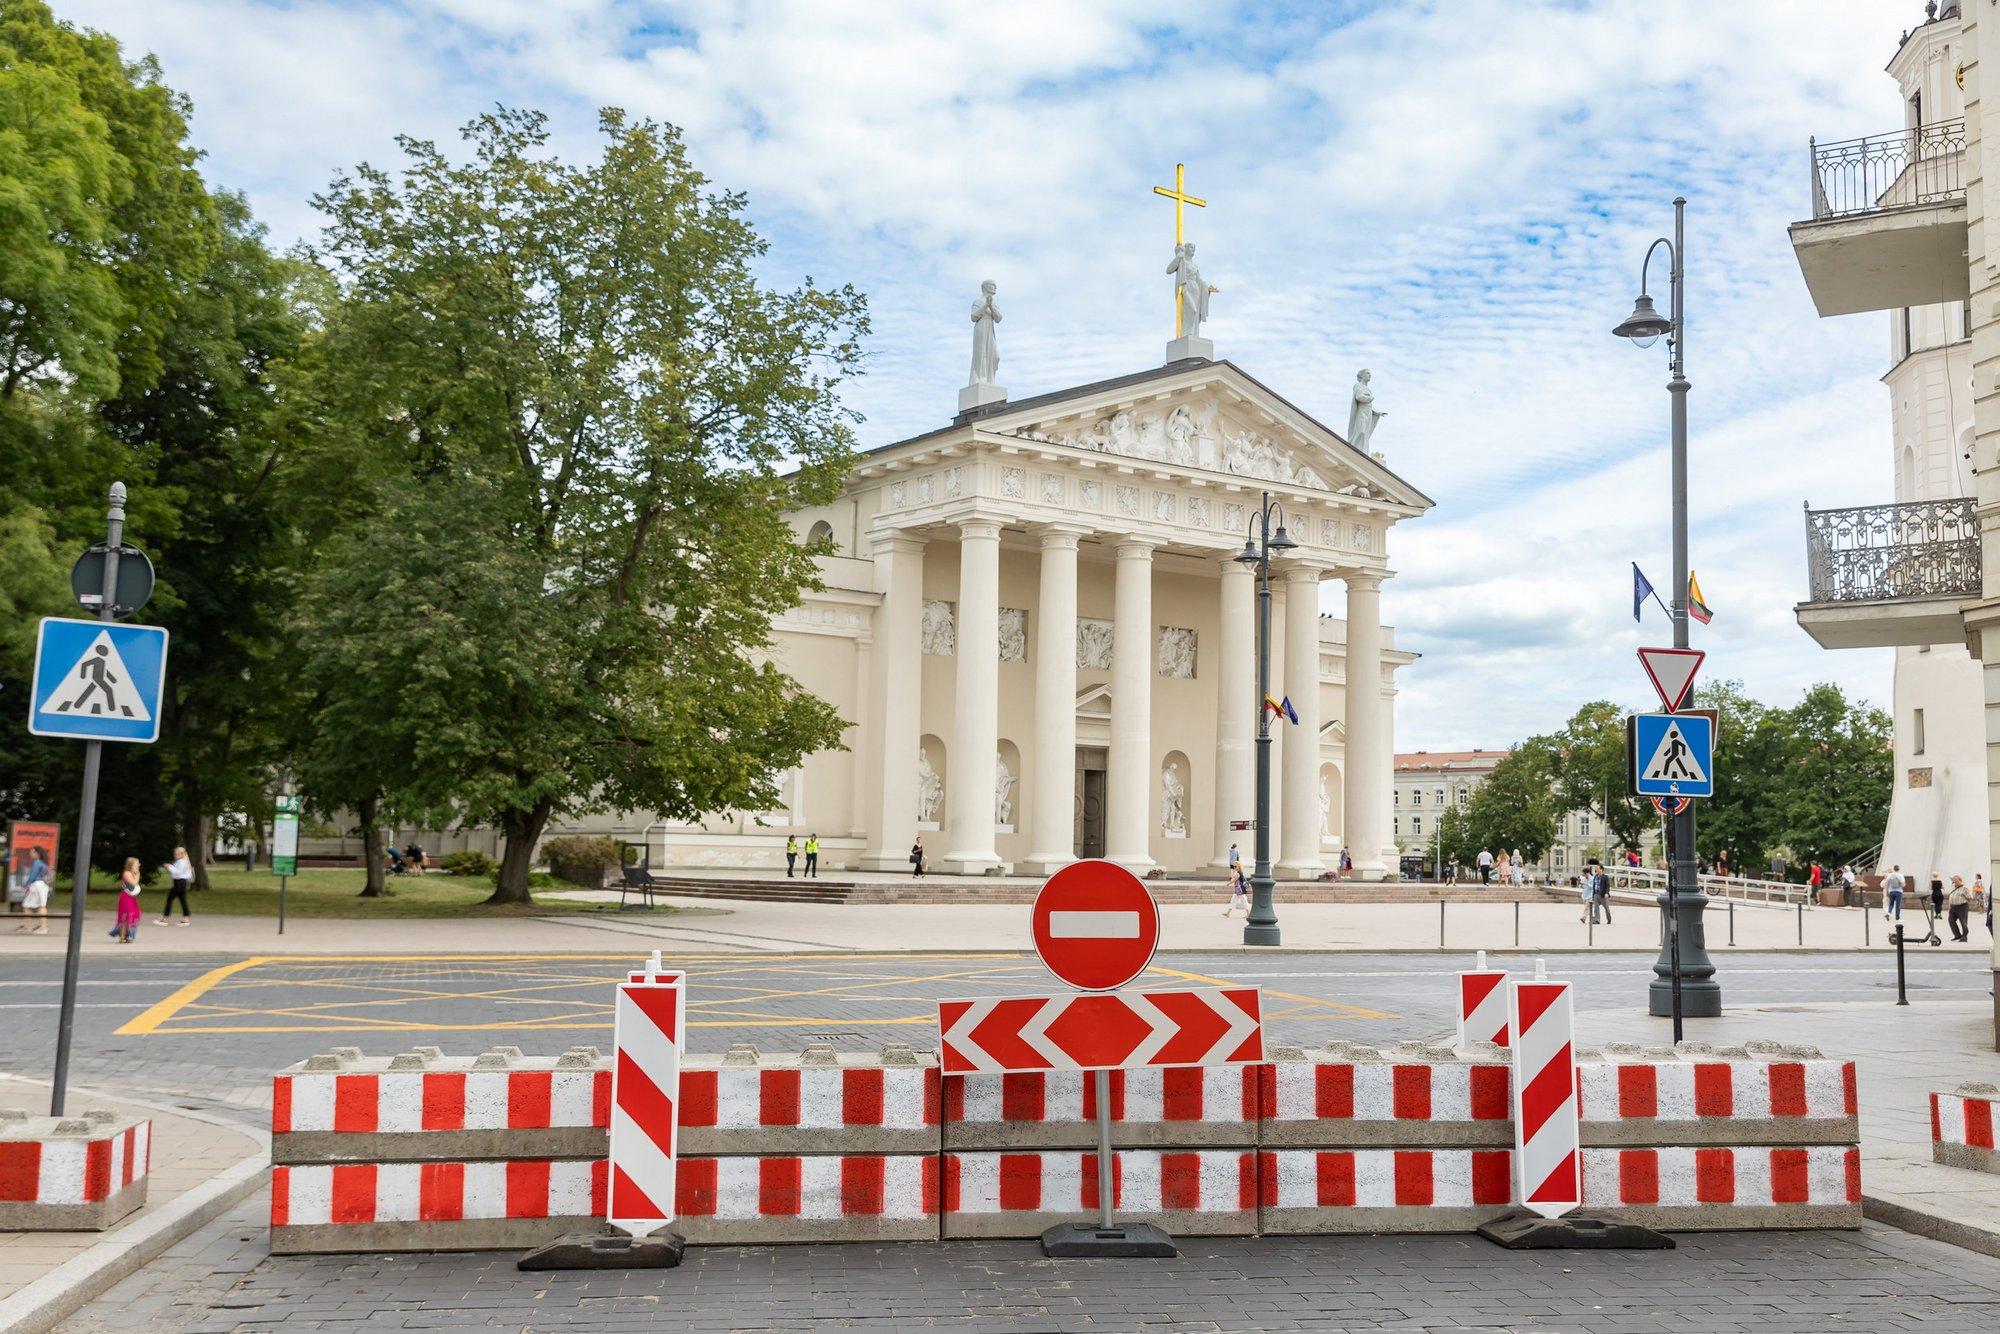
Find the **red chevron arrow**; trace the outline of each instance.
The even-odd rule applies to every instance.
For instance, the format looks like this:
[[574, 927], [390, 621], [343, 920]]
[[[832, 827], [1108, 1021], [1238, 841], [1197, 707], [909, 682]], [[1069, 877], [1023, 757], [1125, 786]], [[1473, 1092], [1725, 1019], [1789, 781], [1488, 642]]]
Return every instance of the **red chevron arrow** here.
[[1261, 996], [1257, 988], [1205, 988], [1095, 994], [940, 1001], [939, 1010], [941, 1067], [947, 1073], [1004, 1072], [1241, 1064], [1262, 1061]]

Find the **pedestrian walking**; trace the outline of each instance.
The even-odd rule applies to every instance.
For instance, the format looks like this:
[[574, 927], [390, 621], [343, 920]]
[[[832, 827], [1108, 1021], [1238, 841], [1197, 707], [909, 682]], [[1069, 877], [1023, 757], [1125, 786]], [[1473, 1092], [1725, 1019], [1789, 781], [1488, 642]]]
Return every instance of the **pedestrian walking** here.
[[1808, 883], [1815, 899], [1824, 882], [1824, 872], [1820, 863], [1815, 859], [1809, 864]]
[[1594, 904], [1601, 911], [1603, 924], [1609, 925], [1613, 922], [1610, 895], [1611, 889], [1611, 877], [1600, 863], [1595, 870]]
[[1898, 865], [1892, 865], [1891, 873], [1884, 879], [1885, 901], [1885, 919], [1900, 922], [1906, 883]]
[[1940, 873], [1934, 870], [1929, 883], [1929, 899], [1933, 918], [1942, 918], [1945, 914], [1945, 885]]
[[1964, 884], [1961, 876], [1955, 874], [1951, 879], [1951, 886], [1946, 896], [1947, 920], [1951, 935], [1955, 941], [1966, 942], [1970, 940], [1969, 918], [1971, 903], [1971, 893]]
[[1596, 882], [1594, 871], [1595, 863], [1589, 863], [1577, 878], [1579, 893], [1584, 910], [1579, 922], [1595, 923], [1597, 919]]
[[1242, 873], [1240, 863], [1232, 865], [1229, 878], [1230, 900], [1223, 915], [1225, 918], [1233, 916], [1240, 907], [1246, 920], [1250, 911], [1249, 887]]
[[921, 833], [916, 838], [909, 856], [913, 878], [921, 878], [925, 876], [925, 851]]
[[1511, 870], [1510, 874], [1512, 886], [1519, 888], [1524, 884], [1526, 867], [1524, 858], [1517, 847], [1511, 854], [1510, 865]]
[[1229, 848], [1227, 859], [1227, 865], [1230, 872], [1235, 873], [1240, 872], [1242, 865], [1241, 855], [1237, 844], [1233, 841]]
[[24, 873], [22, 907], [25, 919], [33, 919], [33, 926], [26, 920], [16, 927], [17, 931], [33, 934], [47, 934], [47, 905], [51, 890], [50, 880], [53, 874], [47, 861], [48, 851], [39, 845], [31, 848], [29, 861]]
[[820, 851], [820, 844], [819, 837], [816, 832], [809, 834], [805, 844], [805, 863], [804, 878], [817, 878], [817, 868]]
[[787, 868], [786, 872], [787, 878], [794, 878], [794, 872], [799, 851], [798, 839], [794, 834], [787, 838], [784, 851]]
[[121, 874], [114, 926], [109, 936], [128, 945], [134, 942], [142, 917], [139, 893], [140, 863], [137, 857], [127, 857]]
[[194, 876], [194, 869], [184, 847], [175, 847], [173, 860], [164, 867], [169, 879], [169, 888], [161, 916], [156, 923], [160, 925], [167, 925], [172, 914], [172, 908], [177, 897], [181, 905], [181, 914], [178, 925], [185, 926], [190, 924], [191, 916], [188, 895]]
[[1477, 855], [1476, 862], [1479, 870], [1481, 887], [1490, 885], [1495, 862], [1493, 854], [1483, 847]]
[[1339, 877], [1344, 879], [1352, 875], [1353, 867], [1351, 853], [1348, 849], [1343, 848], [1339, 862]]

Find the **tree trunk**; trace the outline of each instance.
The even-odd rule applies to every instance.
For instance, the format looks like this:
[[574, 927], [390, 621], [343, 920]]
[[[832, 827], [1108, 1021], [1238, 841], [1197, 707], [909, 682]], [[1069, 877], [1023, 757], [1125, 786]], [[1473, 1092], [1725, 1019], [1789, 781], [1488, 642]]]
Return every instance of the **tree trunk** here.
[[186, 848], [194, 873], [192, 888], [199, 891], [211, 889], [208, 872], [206, 831], [207, 823], [201, 812], [199, 796], [190, 785], [182, 794], [178, 825], [181, 844]]
[[365, 876], [364, 888], [359, 897], [382, 897], [385, 889], [385, 872], [381, 833], [377, 819], [378, 799], [372, 795], [357, 802], [357, 815], [361, 823]]
[[528, 811], [509, 811], [500, 822], [504, 843], [495, 893], [487, 900], [488, 904], [531, 904], [529, 874], [533, 853], [552, 810], [552, 802], [544, 799]]

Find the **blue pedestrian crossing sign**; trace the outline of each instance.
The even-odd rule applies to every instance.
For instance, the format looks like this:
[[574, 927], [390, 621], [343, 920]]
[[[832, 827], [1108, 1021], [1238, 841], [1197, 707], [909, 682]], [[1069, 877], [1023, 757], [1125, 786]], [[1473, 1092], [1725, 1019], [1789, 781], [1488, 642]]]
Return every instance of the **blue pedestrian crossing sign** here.
[[1713, 727], [1711, 719], [1703, 714], [1643, 713], [1632, 716], [1628, 735], [1633, 793], [1649, 797], [1711, 797], [1713, 793]]
[[35, 735], [112, 741], [150, 743], [158, 739], [168, 635], [164, 628], [52, 617], [41, 620], [30, 697], [29, 731]]

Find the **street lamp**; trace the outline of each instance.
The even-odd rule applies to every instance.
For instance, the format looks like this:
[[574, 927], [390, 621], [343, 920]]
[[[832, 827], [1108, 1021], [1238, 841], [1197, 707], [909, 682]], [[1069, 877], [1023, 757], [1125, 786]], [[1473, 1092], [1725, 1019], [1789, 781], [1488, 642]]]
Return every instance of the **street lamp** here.
[[1276, 946], [1282, 942], [1274, 906], [1270, 840], [1270, 712], [1264, 703], [1269, 695], [1271, 604], [1270, 577], [1272, 556], [1293, 550], [1299, 545], [1286, 533], [1283, 511], [1268, 491], [1263, 492], [1259, 512], [1249, 520], [1245, 546], [1234, 561], [1256, 569], [1259, 578], [1257, 652], [1258, 657], [1255, 840], [1255, 867], [1251, 882], [1252, 902], [1243, 935], [1244, 944]]
[[[1630, 315], [1612, 333], [1647, 348], [1664, 335], [1668, 337], [1670, 374], [1672, 503], [1673, 591], [1671, 610], [1675, 648], [1688, 648], [1687, 423], [1686, 404], [1689, 387], [1684, 365], [1684, 197], [1675, 197], [1674, 238], [1657, 238], [1648, 249], [1642, 268], [1641, 292]], [[1703, 918], [1707, 902], [1695, 873], [1695, 814], [1690, 800], [1679, 813], [1666, 815], [1668, 870], [1667, 889], [1660, 902], [1668, 926], [1649, 990], [1649, 1014], [1672, 1017], [1674, 1042], [1683, 1040], [1683, 1016], [1714, 1017], [1721, 1013], [1720, 988], [1714, 980], [1715, 967], [1706, 952]], [[1670, 260], [1670, 311], [1665, 317], [1656, 310], [1646, 288], [1651, 257], [1663, 245]]]

